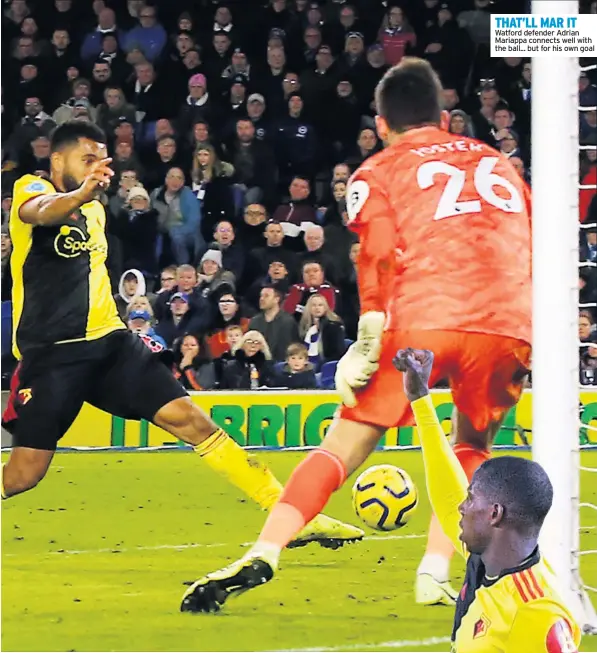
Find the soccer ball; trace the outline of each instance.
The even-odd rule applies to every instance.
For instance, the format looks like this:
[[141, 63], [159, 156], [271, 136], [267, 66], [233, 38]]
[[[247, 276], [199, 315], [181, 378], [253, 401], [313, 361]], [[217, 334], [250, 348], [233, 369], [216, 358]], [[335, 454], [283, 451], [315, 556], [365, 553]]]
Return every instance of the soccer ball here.
[[390, 531], [403, 527], [409, 520], [416, 508], [418, 501], [418, 494], [417, 489], [409, 475], [405, 471], [394, 466], [385, 464], [370, 467], [360, 474], [352, 488], [353, 506], [356, 513], [363, 522], [371, 528], [383, 531]]

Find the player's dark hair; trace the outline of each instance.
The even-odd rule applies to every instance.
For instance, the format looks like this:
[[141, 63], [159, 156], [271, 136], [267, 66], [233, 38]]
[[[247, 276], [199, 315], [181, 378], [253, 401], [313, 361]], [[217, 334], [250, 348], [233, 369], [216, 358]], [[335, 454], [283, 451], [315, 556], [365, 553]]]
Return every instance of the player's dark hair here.
[[504, 511], [503, 524], [508, 525], [522, 533], [538, 534], [545, 518], [551, 507], [553, 499], [553, 487], [545, 470], [536, 462], [523, 458], [511, 456], [504, 456], [487, 460], [475, 472], [472, 484], [479, 488], [488, 501], [502, 505]]
[[376, 89], [375, 94], [377, 113], [385, 119], [390, 129], [395, 132], [402, 132], [410, 128], [425, 125], [441, 125], [441, 109], [443, 105], [441, 82], [431, 66], [427, 61], [421, 59], [408, 57], [403, 59], [401, 63], [387, 71], [380, 81]]
[[51, 135], [51, 153], [56, 152], [70, 146], [76, 145], [80, 139], [86, 139], [100, 143], [106, 144], [107, 140], [104, 131], [96, 125], [92, 123], [80, 121], [68, 121], [55, 128]]

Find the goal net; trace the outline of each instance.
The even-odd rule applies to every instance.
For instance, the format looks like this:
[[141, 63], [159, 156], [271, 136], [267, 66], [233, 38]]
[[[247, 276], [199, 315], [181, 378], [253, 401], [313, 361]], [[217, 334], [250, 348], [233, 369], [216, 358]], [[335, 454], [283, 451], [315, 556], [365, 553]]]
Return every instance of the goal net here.
[[[571, 604], [586, 632], [597, 633], [597, 615], [594, 608], [597, 588], [584, 584], [581, 575], [581, 564], [588, 556], [597, 554], [597, 550], [581, 550], [580, 524], [597, 523], [597, 506], [580, 502], [580, 474], [592, 484], [597, 483], [597, 469], [581, 467], [579, 435], [579, 347], [578, 324], [579, 302], [579, 265], [589, 267], [597, 274], [595, 263], [579, 263], [579, 111], [589, 111], [592, 107], [579, 107], [578, 79], [581, 69], [577, 58], [537, 58], [532, 59], [532, 163], [533, 221], [533, 457], [544, 466], [554, 485], [554, 503], [542, 532], [541, 548], [557, 574]], [[536, 14], [560, 15], [578, 13], [578, 0], [533, 0], [532, 11]], [[583, 231], [591, 225], [580, 224]], [[597, 431], [591, 424], [583, 427]]]

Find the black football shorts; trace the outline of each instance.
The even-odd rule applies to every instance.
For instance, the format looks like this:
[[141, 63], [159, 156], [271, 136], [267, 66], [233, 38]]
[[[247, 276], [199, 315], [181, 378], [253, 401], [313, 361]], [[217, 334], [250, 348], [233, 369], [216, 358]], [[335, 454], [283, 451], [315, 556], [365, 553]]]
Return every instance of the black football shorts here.
[[8, 405], [3, 416], [3, 426], [13, 435], [13, 445], [46, 450], [55, 450], [58, 442], [67, 431], [86, 402], [113, 415], [127, 419], [152, 421], [156, 413], [169, 402], [187, 394], [169, 370], [138, 336], [125, 330], [118, 330], [96, 340], [59, 344], [26, 352], [14, 373]]

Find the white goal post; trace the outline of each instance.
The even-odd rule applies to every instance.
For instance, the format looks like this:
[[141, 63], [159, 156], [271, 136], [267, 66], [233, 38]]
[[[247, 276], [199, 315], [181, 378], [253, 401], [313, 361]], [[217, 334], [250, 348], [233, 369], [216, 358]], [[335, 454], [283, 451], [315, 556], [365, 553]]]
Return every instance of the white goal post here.
[[[537, 57], [532, 59], [532, 141], [533, 259], [533, 457], [547, 470], [554, 487], [554, 503], [542, 531], [541, 548], [558, 575], [569, 602], [587, 633], [597, 628], [597, 615], [583, 587], [579, 572], [580, 550], [580, 495], [578, 307], [579, 182], [578, 93], [579, 61], [575, 58], [551, 58]], [[578, 0], [532, 0], [533, 14], [557, 15], [578, 13]]]

